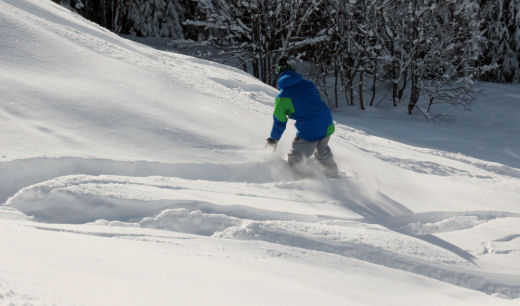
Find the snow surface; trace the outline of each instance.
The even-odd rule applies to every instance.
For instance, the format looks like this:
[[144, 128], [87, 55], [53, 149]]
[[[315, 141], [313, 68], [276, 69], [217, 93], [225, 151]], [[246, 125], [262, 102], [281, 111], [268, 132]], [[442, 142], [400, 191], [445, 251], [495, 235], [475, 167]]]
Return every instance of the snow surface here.
[[337, 129], [330, 143], [344, 176], [335, 180], [321, 176], [300, 180], [294, 179], [284, 160], [295, 132], [291, 124], [274, 155], [262, 147], [271, 127], [273, 98], [277, 91], [239, 70], [179, 54], [160, 51], [121, 38], [49, 1], [35, 0], [1, 0], [0, 11], [0, 204], [0, 305], [440, 305], [520, 305], [520, 90], [518, 86], [482, 84], [472, 112], [462, 112], [438, 106], [445, 123], [426, 123], [420, 116], [408, 118], [403, 109], [336, 112]]

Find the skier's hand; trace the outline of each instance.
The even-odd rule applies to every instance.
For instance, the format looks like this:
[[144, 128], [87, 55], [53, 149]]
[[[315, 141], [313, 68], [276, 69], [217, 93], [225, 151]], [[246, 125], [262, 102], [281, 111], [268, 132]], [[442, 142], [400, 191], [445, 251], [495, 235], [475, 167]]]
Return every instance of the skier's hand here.
[[272, 149], [273, 152], [275, 152], [277, 147], [277, 144], [278, 140], [275, 140], [271, 138], [268, 138], [266, 143], [265, 147], [268, 148]]

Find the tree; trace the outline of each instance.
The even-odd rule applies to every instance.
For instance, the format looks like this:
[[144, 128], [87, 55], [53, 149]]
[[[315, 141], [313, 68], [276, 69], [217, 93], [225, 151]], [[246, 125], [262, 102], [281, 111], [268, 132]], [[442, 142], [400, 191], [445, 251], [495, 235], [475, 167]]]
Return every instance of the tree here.
[[107, 28], [116, 33], [128, 34], [149, 37], [169, 37], [173, 39], [185, 39], [185, 30], [182, 24], [182, 20], [187, 18], [187, 15], [193, 14], [196, 6], [190, 5], [191, 0], [81, 0], [53, 0], [81, 14], [86, 18], [95, 22], [102, 26]]
[[409, 3], [407, 18], [409, 30], [407, 35], [409, 43], [407, 49], [410, 59], [409, 72], [411, 80], [408, 110], [410, 115], [423, 93], [428, 96], [430, 108], [435, 99], [450, 98], [451, 103], [469, 104], [470, 100], [468, 92], [478, 75], [477, 71], [476, 62], [482, 50], [482, 36], [479, 30], [480, 26], [475, 7], [470, 1], [460, 0], [454, 0], [441, 6], [435, 0], [423, 1], [414, 0]]
[[[328, 60], [334, 67], [334, 77], [335, 83], [334, 87], [335, 93], [335, 104], [338, 108], [338, 84], [341, 83], [347, 104], [354, 105], [354, 98], [355, 82], [356, 76], [359, 71], [361, 51], [359, 47], [358, 40], [360, 36], [358, 33], [359, 27], [358, 10], [359, 6], [355, 2], [336, 0], [331, 2], [332, 7], [327, 39], [329, 45], [323, 50], [328, 50]], [[317, 56], [317, 60], [322, 59]], [[322, 52], [327, 53], [327, 51]]]
[[[205, 0], [201, 2], [206, 13], [203, 20], [193, 20], [185, 22], [185, 25], [199, 27], [210, 33], [209, 39], [214, 45], [233, 57], [241, 60], [245, 68], [251, 68], [253, 75], [265, 82], [271, 84], [276, 80], [272, 67], [278, 58], [290, 52], [296, 52], [303, 49], [309, 45], [318, 43], [322, 39], [314, 26], [313, 22], [309, 22], [320, 6], [324, 0], [310, 1], [254, 0]], [[317, 34], [317, 37], [311, 38], [311, 34]]]
[[483, 0], [481, 6], [481, 17], [483, 21], [483, 26], [488, 43], [484, 53], [480, 60], [482, 66], [487, 65], [498, 67], [483, 75], [485, 80], [500, 82], [507, 82], [520, 83], [520, 0]]
[[453, 103], [468, 106], [471, 101], [471, 89], [477, 79], [504, 82], [520, 82], [520, 0], [347, 0], [103, 0], [54, 0], [105, 26], [117, 33], [205, 41], [220, 49], [225, 60], [244, 69], [268, 84], [275, 85], [276, 77], [273, 67], [281, 56], [290, 56], [310, 63], [311, 78], [317, 83], [331, 107], [339, 107], [339, 100], [344, 99], [349, 106], [358, 102], [361, 109], [374, 105], [377, 91], [387, 85], [392, 96], [392, 103], [395, 107], [408, 98], [408, 114], [425, 102], [429, 111], [437, 103]]
[[402, 1], [387, 1], [381, 6], [380, 19], [382, 51], [380, 58], [384, 75], [383, 80], [390, 84], [392, 91], [392, 101], [394, 106], [400, 104], [405, 90], [407, 86], [408, 76], [408, 70], [409, 60], [405, 49], [406, 43], [406, 24], [403, 18], [406, 8], [402, 5]]

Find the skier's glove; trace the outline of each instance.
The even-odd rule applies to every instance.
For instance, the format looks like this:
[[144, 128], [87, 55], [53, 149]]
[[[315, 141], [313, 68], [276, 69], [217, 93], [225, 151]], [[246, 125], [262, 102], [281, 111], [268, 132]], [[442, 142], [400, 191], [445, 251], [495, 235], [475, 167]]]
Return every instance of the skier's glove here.
[[268, 138], [266, 144], [266, 148], [271, 148], [273, 152], [276, 151], [277, 145], [278, 140], [275, 140], [271, 138]]

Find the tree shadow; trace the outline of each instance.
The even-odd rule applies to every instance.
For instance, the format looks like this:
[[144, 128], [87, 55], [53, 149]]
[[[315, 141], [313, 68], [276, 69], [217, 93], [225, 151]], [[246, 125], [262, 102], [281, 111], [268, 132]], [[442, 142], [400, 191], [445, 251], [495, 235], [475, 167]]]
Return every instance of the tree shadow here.
[[[447, 152], [444, 157], [458, 160], [486, 170], [518, 178], [519, 173], [517, 169], [520, 168], [520, 145], [514, 136], [516, 127], [510, 127], [503, 130], [492, 130], [475, 127], [454, 127], [449, 125], [435, 124], [417, 121], [409, 121], [405, 123], [397, 120], [370, 118], [372, 123], [369, 128], [362, 117], [354, 117], [339, 113], [335, 113], [334, 118], [338, 123], [367, 134], [391, 140], [408, 145]], [[481, 160], [502, 164], [491, 166], [487, 163], [477, 163], [460, 158], [460, 154]], [[496, 143], [497, 139], [501, 141], [496, 145], [489, 145]]]

